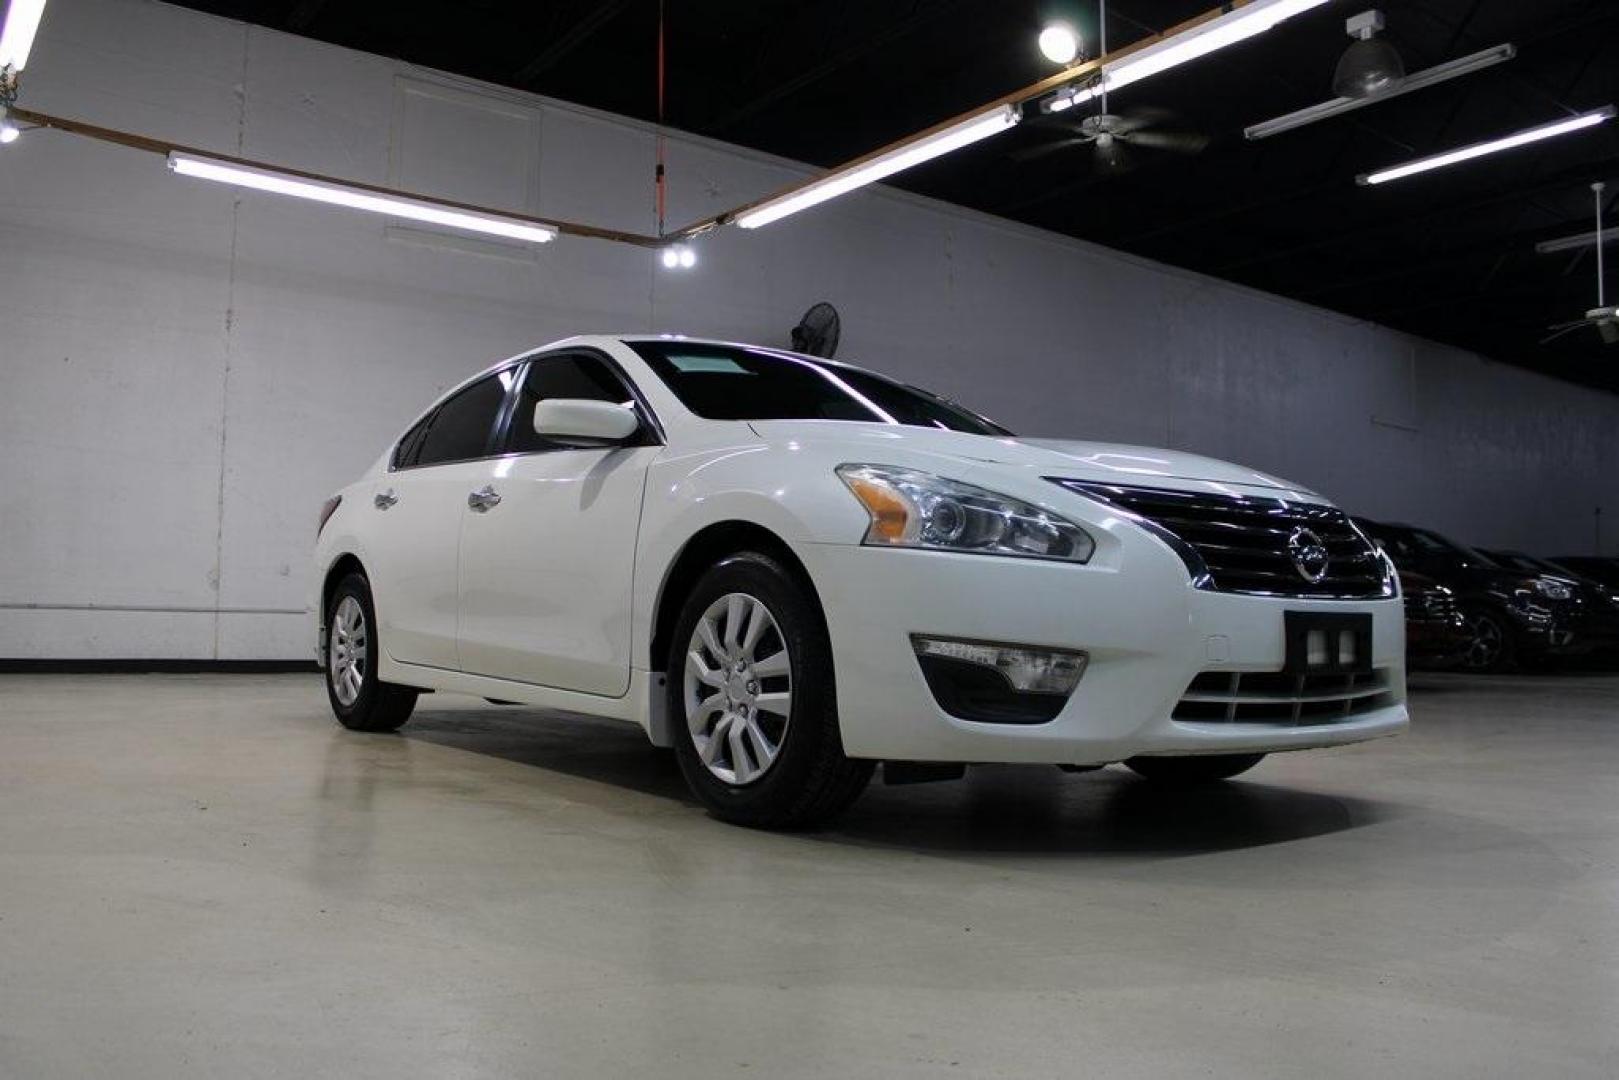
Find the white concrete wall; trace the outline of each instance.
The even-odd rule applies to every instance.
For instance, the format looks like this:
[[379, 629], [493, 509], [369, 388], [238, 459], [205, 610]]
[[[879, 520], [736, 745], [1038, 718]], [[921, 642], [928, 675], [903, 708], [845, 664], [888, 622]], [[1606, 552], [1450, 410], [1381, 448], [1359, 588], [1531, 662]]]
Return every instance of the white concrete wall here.
[[[959, 397], [1020, 431], [1169, 445], [1241, 461], [1326, 491], [1354, 510], [1428, 523], [1479, 543], [1590, 551], [1595, 506], [1619, 516], [1619, 402], [1357, 321], [886, 190], [864, 193], [752, 234], [730, 229], [704, 242], [696, 272], [669, 274], [644, 250], [571, 239], [534, 250], [446, 237], [363, 215], [171, 177], [157, 156], [37, 131], [0, 153], [0, 657], [301, 658], [310, 655], [302, 609], [315, 514], [323, 497], [358, 473], [441, 388], [494, 359], [575, 331], [652, 328], [777, 343], [811, 301], [832, 300], [845, 318], [842, 355]], [[651, 230], [651, 134], [635, 123], [141, 0], [54, 0], [26, 78], [24, 105], [216, 150], [602, 224]], [[771, 190], [799, 172], [789, 164], [678, 136], [670, 141], [671, 225]]]

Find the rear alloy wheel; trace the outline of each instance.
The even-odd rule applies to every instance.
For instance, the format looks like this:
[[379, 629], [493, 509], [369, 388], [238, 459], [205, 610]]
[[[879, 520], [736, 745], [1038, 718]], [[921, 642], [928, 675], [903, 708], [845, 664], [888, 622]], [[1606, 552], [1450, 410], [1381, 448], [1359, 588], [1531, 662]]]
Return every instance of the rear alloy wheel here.
[[685, 603], [673, 637], [667, 671], [670, 714], [677, 722], [676, 749], [682, 772], [696, 795], [715, 816], [734, 823], [760, 827], [792, 828], [824, 821], [844, 809], [863, 790], [873, 771], [874, 763], [849, 759], [843, 754], [836, 709], [830, 648], [820, 611], [804, 589], [777, 561], [758, 553], [741, 553], [721, 561], [701, 578]]
[[1228, 779], [1247, 771], [1259, 763], [1266, 755], [1262, 753], [1163, 757], [1145, 756], [1128, 759], [1123, 763], [1144, 779], [1168, 785], [1189, 786], [1216, 782]]
[[1464, 614], [1468, 636], [1468, 643], [1462, 658], [1463, 667], [1471, 671], [1492, 672], [1502, 671], [1510, 666], [1512, 657], [1511, 643], [1507, 629], [1498, 616], [1485, 609], [1468, 609]]
[[330, 598], [327, 613], [326, 683], [330, 705], [337, 720], [349, 729], [372, 732], [393, 731], [405, 723], [413, 710], [419, 692], [415, 689], [381, 682], [375, 668], [380, 651], [375, 632], [376, 621], [368, 581], [357, 572], [342, 579]]

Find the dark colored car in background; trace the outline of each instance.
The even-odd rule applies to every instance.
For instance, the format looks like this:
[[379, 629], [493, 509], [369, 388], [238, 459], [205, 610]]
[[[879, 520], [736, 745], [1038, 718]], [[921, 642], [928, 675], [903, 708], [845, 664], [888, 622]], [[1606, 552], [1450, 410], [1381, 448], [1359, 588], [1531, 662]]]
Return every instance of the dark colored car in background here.
[[1499, 566], [1485, 555], [1430, 530], [1357, 518], [1354, 522], [1392, 558], [1398, 568], [1427, 576], [1452, 590], [1467, 627], [1468, 643], [1460, 662], [1465, 669], [1480, 671], [1502, 671], [1521, 663], [1534, 663], [1551, 657], [1581, 654], [1589, 649], [1575, 640], [1580, 611], [1573, 587], [1566, 580]]
[[1572, 627], [1575, 637], [1575, 647], [1584, 654], [1599, 653], [1608, 658], [1619, 652], [1619, 598], [1614, 589], [1588, 576], [1569, 570], [1551, 561], [1516, 551], [1488, 549], [1483, 552], [1495, 562], [1509, 569], [1541, 574], [1567, 581], [1573, 591], [1578, 612]]
[[1548, 561], [1565, 571], [1593, 580], [1612, 590], [1619, 591], [1619, 558], [1603, 556], [1557, 556]]
[[1452, 589], [1425, 575], [1401, 568], [1399, 575], [1406, 622], [1406, 648], [1408, 664], [1415, 667], [1445, 668], [1460, 665], [1471, 641], [1471, 635]]

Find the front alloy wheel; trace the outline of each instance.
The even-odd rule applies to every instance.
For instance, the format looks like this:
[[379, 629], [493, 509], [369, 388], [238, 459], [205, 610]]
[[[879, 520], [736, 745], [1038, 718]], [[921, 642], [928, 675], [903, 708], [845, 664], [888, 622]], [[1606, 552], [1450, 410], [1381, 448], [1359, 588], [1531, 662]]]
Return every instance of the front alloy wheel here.
[[762, 600], [736, 591], [716, 599], [697, 621], [687, 648], [684, 687], [686, 720], [700, 759], [709, 772], [726, 784], [742, 786], [757, 782], [775, 764], [791, 721], [791, 658], [778, 624]]
[[1464, 668], [1477, 671], [1499, 671], [1507, 666], [1510, 658], [1510, 642], [1505, 628], [1496, 616], [1486, 610], [1472, 610], [1465, 613], [1468, 642], [1463, 658]]
[[669, 645], [667, 690], [669, 714], [676, 722], [676, 756], [685, 779], [698, 799], [716, 816], [734, 823], [759, 827], [791, 828], [827, 820], [850, 804], [868, 782], [875, 764], [848, 758], [843, 751], [836, 705], [831, 650], [824, 619], [809, 584], [773, 557], [757, 552], [741, 552], [722, 559], [699, 579], [685, 599]]

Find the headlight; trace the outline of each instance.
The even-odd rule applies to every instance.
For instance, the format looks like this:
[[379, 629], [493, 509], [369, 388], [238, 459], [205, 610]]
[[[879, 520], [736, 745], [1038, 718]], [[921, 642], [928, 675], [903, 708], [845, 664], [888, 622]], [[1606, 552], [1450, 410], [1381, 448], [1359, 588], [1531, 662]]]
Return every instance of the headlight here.
[[1544, 578], [1530, 579], [1529, 586], [1532, 591], [1543, 598], [1558, 601], [1565, 601], [1571, 599], [1572, 591], [1567, 584], [1556, 580]]
[[848, 464], [837, 467], [838, 475], [870, 514], [871, 521], [862, 542], [868, 544], [1063, 560], [1084, 563], [1094, 552], [1094, 540], [1082, 527], [1031, 504], [967, 484], [913, 470], [875, 465]]

